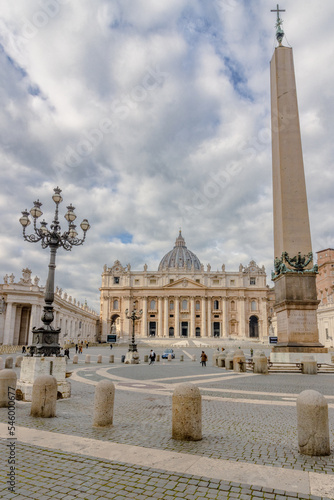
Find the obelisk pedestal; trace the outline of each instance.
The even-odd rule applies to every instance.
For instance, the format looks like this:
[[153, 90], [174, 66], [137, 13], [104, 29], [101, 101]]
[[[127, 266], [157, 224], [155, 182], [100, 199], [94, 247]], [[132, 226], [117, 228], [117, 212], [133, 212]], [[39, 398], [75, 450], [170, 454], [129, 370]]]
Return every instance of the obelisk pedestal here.
[[272, 277], [275, 284], [275, 310], [277, 317], [277, 331], [278, 341], [270, 356], [270, 362], [300, 362], [305, 354], [312, 354], [319, 362], [330, 362], [329, 351], [320, 344], [317, 323], [317, 309], [318, 305], [316, 285], [317, 266], [313, 266], [313, 260], [304, 170], [296, 88], [292, 49], [281, 45], [276, 48], [270, 64], [271, 82], [272, 149], [274, 229], [275, 271]]

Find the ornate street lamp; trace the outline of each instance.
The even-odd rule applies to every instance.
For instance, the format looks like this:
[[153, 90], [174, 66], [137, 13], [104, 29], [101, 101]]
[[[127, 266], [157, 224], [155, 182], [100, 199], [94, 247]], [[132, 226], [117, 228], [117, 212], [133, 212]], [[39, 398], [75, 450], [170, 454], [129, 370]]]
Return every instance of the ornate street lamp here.
[[135, 342], [135, 321], [141, 318], [142, 312], [144, 311], [140, 310], [137, 315], [136, 305], [134, 301], [133, 305], [133, 309], [131, 313], [129, 315], [129, 311], [127, 308], [125, 311], [126, 318], [132, 320], [132, 338], [128, 351], [131, 352], [138, 352], [137, 350], [137, 346]]
[[42, 214], [41, 208], [42, 204], [39, 200], [35, 201], [33, 206], [30, 211], [33, 221], [34, 233], [27, 235], [26, 228], [30, 225], [29, 212], [26, 210], [22, 212], [22, 216], [19, 221], [23, 227], [23, 234], [24, 240], [34, 243], [41, 241], [42, 248], [50, 247], [50, 254], [49, 269], [44, 298], [45, 302], [43, 310], [42, 321], [45, 327], [33, 328], [33, 341], [31, 346], [29, 346], [31, 356], [36, 355], [40, 355], [49, 356], [53, 355], [60, 356], [60, 347], [58, 340], [61, 329], [55, 329], [51, 325], [54, 319], [53, 308], [56, 253], [59, 247], [63, 247], [66, 251], [70, 251], [72, 247], [82, 245], [85, 240], [86, 234], [90, 227], [87, 219], [84, 219], [80, 225], [83, 232], [83, 238], [77, 238], [78, 234], [76, 231], [74, 207], [70, 204], [67, 208], [67, 212], [64, 216], [68, 223], [68, 229], [62, 233], [60, 224], [58, 218], [58, 207], [62, 201], [61, 190], [58, 186], [54, 191], [52, 198], [56, 205], [54, 219], [49, 230], [45, 219], [40, 223], [40, 227], [37, 227], [37, 220]]

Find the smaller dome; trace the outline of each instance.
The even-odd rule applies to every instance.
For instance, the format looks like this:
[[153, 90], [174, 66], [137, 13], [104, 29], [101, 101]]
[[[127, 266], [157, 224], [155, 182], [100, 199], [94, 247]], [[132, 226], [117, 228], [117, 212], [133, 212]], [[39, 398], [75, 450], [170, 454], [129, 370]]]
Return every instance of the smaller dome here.
[[176, 240], [174, 248], [163, 257], [159, 265], [158, 271], [171, 268], [182, 268], [186, 267], [188, 269], [194, 268], [196, 270], [201, 270], [201, 264], [198, 258], [194, 253], [187, 249], [184, 238], [183, 238], [180, 229], [179, 235]]

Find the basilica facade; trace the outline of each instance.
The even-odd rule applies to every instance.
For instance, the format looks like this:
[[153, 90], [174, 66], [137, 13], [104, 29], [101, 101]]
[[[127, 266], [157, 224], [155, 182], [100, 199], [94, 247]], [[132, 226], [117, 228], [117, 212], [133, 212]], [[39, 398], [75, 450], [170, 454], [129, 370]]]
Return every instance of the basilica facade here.
[[269, 290], [266, 284], [266, 273], [264, 267], [260, 267], [252, 260], [246, 268], [241, 263], [237, 272], [226, 272], [224, 264], [220, 271], [214, 271], [209, 264], [206, 269], [195, 254], [188, 249], [180, 230], [173, 249], [162, 258], [157, 271], [148, 270], [147, 265], [140, 271], [132, 271], [130, 264], [124, 267], [118, 259], [111, 267], [104, 266], [102, 277], [101, 296], [101, 340], [106, 342], [108, 334], [115, 333], [120, 338], [128, 338], [132, 331], [133, 324], [129, 316], [135, 307], [139, 318], [135, 322], [135, 335], [140, 338], [206, 338], [211, 337], [222, 338], [245, 339], [249, 338], [263, 340], [268, 337], [268, 322], [272, 309]]

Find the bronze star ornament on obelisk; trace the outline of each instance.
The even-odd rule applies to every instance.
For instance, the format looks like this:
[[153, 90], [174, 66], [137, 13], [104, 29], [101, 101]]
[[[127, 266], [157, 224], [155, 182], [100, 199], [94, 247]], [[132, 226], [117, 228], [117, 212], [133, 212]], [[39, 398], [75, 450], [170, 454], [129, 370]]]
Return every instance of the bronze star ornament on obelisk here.
[[316, 285], [317, 266], [313, 264], [313, 260], [301, 140], [292, 48], [282, 46], [284, 33], [279, 13], [284, 11], [277, 6], [273, 12], [277, 12], [276, 37], [279, 45], [275, 49], [270, 65], [271, 89], [272, 151], [274, 229], [274, 247], [275, 255], [273, 279], [275, 286], [275, 308], [277, 319], [277, 332], [278, 342], [270, 356], [270, 360], [276, 362], [300, 362], [304, 354], [313, 354], [318, 361], [327, 361], [328, 351], [319, 342], [317, 319], [317, 309], [318, 305]]

